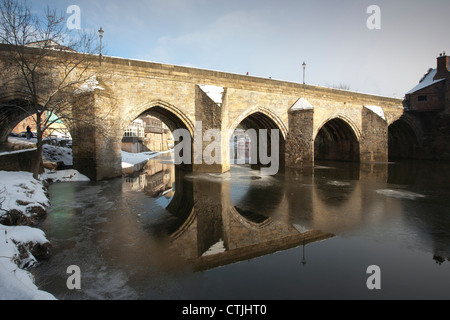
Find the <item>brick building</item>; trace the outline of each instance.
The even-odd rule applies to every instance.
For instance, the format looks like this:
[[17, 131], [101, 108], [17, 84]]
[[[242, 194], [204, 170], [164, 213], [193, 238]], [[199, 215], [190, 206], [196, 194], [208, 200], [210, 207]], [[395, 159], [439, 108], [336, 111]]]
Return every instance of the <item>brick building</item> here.
[[449, 113], [449, 109], [450, 91], [449, 93], [450, 77], [449, 65], [450, 57], [443, 53], [437, 59], [437, 66], [435, 69], [431, 68], [428, 71], [420, 81], [418, 85], [406, 93], [405, 102], [407, 111], [418, 112], [441, 112], [443, 111]]
[[422, 158], [441, 160], [450, 160], [450, 73], [449, 69], [450, 65], [450, 57], [443, 52], [437, 59], [437, 64], [436, 68], [430, 68], [420, 81], [418, 85], [406, 93], [404, 102], [405, 112], [413, 116], [417, 119], [423, 133], [422, 154]]

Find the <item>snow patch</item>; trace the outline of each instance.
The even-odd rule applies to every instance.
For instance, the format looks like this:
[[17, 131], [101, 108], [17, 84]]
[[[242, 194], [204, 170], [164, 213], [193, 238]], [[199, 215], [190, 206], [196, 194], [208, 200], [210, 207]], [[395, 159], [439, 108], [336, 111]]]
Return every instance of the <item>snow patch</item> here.
[[385, 196], [399, 198], [403, 198], [412, 200], [416, 200], [418, 198], [422, 198], [426, 197], [424, 195], [408, 191], [402, 190], [384, 189], [380, 189], [375, 191], [377, 192], [377, 193]]
[[14, 172], [0, 171], [0, 190], [4, 191], [4, 193], [0, 194], [0, 197], [4, 197], [1, 207], [2, 209], [7, 211], [16, 210], [23, 213], [27, 216], [31, 215], [27, 210], [37, 206], [41, 207], [45, 210], [50, 204], [45, 192], [42, 182], [33, 178], [31, 172]]
[[293, 227], [301, 234], [305, 232], [309, 231], [309, 229], [305, 227], [298, 224], [293, 224]]
[[334, 180], [336, 181], [331, 181], [327, 182], [327, 184], [335, 186], [350, 186], [350, 184], [351, 183], [342, 181], [338, 181]]
[[49, 161], [60, 162], [60, 161], [64, 163], [64, 165], [69, 166], [73, 165], [73, 160], [72, 149], [70, 148], [45, 144], [43, 147], [42, 152], [44, 157]]
[[42, 178], [46, 180], [50, 180], [53, 182], [65, 182], [86, 181], [90, 181], [90, 179], [76, 170], [74, 169], [61, 170], [53, 171], [47, 169], [44, 171], [46, 172], [41, 175]]
[[377, 106], [363, 106], [366, 108], [370, 110], [376, 114], [381, 118], [384, 120], [386, 120], [383, 109], [381, 107]]
[[302, 110], [312, 110], [313, 108], [313, 106], [305, 99], [304, 98], [300, 98], [290, 109], [291, 111]]
[[206, 251], [201, 255], [203, 256], [207, 256], [216, 254], [221, 253], [226, 251], [225, 247], [224, 246], [224, 242], [221, 238], [218, 242], [213, 245]]
[[97, 89], [100, 90], [104, 90], [104, 88], [100, 86], [99, 87], [99, 82], [97, 80], [95, 75], [88, 79], [77, 89], [73, 92], [76, 94], [91, 92], [92, 92]]
[[[34, 278], [31, 273], [18, 267], [14, 260], [19, 257], [20, 253], [16, 243], [28, 243], [30, 242], [43, 244], [48, 242], [42, 230], [24, 226], [16, 226], [12, 227], [0, 225], [0, 300], [55, 300], [54, 296], [46, 292], [39, 290], [34, 283]], [[30, 259], [35, 259], [31, 255]]]
[[170, 149], [169, 151], [159, 152], [153, 152], [131, 153], [123, 151], [122, 152], [122, 168], [129, 168], [134, 166], [135, 165], [143, 163], [153, 158], [165, 153], [170, 152]]
[[199, 86], [202, 90], [204, 92], [217, 104], [219, 105], [219, 108], [221, 106], [223, 102], [223, 98], [224, 88], [222, 87], [211, 85], [199, 85]]

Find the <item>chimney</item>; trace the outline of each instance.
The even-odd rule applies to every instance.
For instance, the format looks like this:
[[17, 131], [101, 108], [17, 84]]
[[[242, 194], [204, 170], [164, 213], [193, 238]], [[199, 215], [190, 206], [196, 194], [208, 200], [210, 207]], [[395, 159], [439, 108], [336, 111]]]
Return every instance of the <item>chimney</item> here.
[[450, 57], [445, 54], [443, 51], [437, 59], [437, 70], [436, 74], [433, 79], [434, 80], [440, 79], [447, 78], [450, 76], [449, 67]]

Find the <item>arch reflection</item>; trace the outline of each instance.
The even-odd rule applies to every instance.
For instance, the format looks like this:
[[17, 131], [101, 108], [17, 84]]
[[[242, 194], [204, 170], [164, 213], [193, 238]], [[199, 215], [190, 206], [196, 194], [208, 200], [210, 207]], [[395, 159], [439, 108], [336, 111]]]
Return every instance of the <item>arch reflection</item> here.
[[[189, 173], [165, 168], [170, 165], [163, 158], [150, 161], [148, 165], [159, 170], [145, 169], [142, 174], [153, 174], [157, 177], [168, 172], [175, 175], [170, 181], [172, 187], [156, 194], [157, 183], [148, 184], [140, 190], [151, 196], [167, 200], [158, 202], [164, 207], [164, 217], [146, 227], [152, 234], [167, 240], [169, 252], [191, 265], [196, 270], [203, 270], [300, 246], [310, 242], [328, 238], [341, 233], [347, 234], [382, 224], [388, 224], [391, 220], [413, 225], [418, 231], [416, 241], [435, 254], [446, 257], [450, 242], [445, 233], [441, 236], [434, 232], [438, 226], [436, 217], [423, 217], [418, 211], [410, 209], [417, 204], [420, 212], [425, 205], [406, 198], [389, 197], [389, 193], [376, 191], [402, 186], [392, 184], [402, 182], [405, 173], [401, 166], [394, 167], [390, 164], [366, 164], [343, 162], [330, 162], [318, 164], [313, 172], [290, 169], [277, 175], [258, 178], [258, 174], [248, 166], [234, 166], [230, 172], [222, 174]], [[434, 247], [427, 243], [432, 233]], [[425, 180], [423, 176], [415, 182], [423, 184]], [[146, 181], [155, 181], [159, 179], [145, 177]]]

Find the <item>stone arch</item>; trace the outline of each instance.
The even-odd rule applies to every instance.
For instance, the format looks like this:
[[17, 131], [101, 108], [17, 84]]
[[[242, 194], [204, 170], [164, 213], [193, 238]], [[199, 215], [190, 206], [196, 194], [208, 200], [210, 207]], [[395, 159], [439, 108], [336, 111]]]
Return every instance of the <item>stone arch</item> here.
[[315, 160], [327, 160], [350, 161], [359, 161], [360, 155], [360, 141], [361, 133], [357, 126], [348, 118], [342, 115], [337, 115], [339, 116], [330, 117], [319, 126], [316, 132], [314, 140], [314, 156]]
[[[35, 111], [34, 107], [29, 104], [25, 96], [21, 94], [8, 94], [0, 96], [0, 143], [6, 143], [9, 135], [14, 128], [22, 121], [28, 117], [34, 115]], [[66, 119], [62, 119], [64, 124], [70, 132], [72, 130], [72, 126], [70, 124]], [[40, 106], [44, 105], [45, 101], [43, 99], [39, 99], [38, 102]]]
[[411, 116], [405, 114], [390, 123], [388, 127], [388, 151], [389, 159], [398, 159], [402, 158], [409, 159], [417, 158], [420, 146], [423, 139], [423, 133], [415, 119]]
[[[278, 158], [280, 167], [285, 167], [285, 151], [286, 139], [288, 131], [286, 126], [282, 120], [273, 112], [263, 107], [254, 107], [239, 116], [231, 125], [228, 131], [227, 142], [229, 143], [232, 136], [237, 127], [241, 125], [245, 130], [252, 129], [258, 130], [261, 129], [266, 129], [269, 136], [268, 141], [268, 149], [272, 150], [270, 134], [271, 129], [277, 129], [280, 131], [279, 140], [279, 158]], [[258, 158], [258, 164], [255, 166], [259, 167], [260, 162]], [[259, 158], [259, 152], [257, 152], [258, 156]], [[267, 152], [271, 154], [271, 151]]]
[[[120, 126], [120, 132], [118, 136], [122, 139], [126, 129], [131, 122], [141, 116], [150, 115], [159, 119], [167, 125], [172, 133], [178, 129], [184, 129], [188, 131], [190, 135], [191, 153], [190, 155], [186, 155], [186, 157], [190, 158], [190, 161], [184, 161], [180, 164], [175, 165], [177, 168], [188, 171], [192, 171], [193, 155], [193, 148], [192, 146], [194, 134], [194, 126], [190, 119], [179, 109], [173, 105], [161, 100], [155, 100], [150, 102], [144, 103], [131, 110], [133, 111], [129, 113], [122, 122]], [[181, 156], [185, 150], [183, 147], [179, 154], [175, 154], [175, 157]], [[174, 144], [178, 144], [177, 140]]]
[[122, 124], [121, 128], [124, 132], [127, 126], [135, 119], [142, 115], [149, 114], [162, 118], [161, 120], [167, 124], [171, 131], [180, 128], [184, 128], [188, 130], [193, 137], [194, 131], [194, 125], [187, 115], [184, 114], [180, 109], [173, 105], [164, 101], [160, 100], [155, 100], [150, 102], [144, 103], [132, 109], [132, 113], [127, 116]]
[[274, 123], [280, 131], [284, 140], [286, 139], [288, 131], [287, 127], [283, 121], [279, 117], [279, 116], [274, 113], [270, 110], [266, 108], [262, 107], [253, 107], [248, 110], [239, 116], [229, 127], [227, 141], [231, 138], [233, 132], [245, 119], [254, 114], [264, 115]]
[[264, 216], [253, 212], [247, 212], [238, 208], [234, 206], [229, 209], [233, 217], [242, 224], [246, 226], [247, 228], [256, 229], [264, 228], [265, 227], [273, 222], [273, 218]]
[[315, 137], [316, 137], [321, 128], [328, 122], [331, 120], [335, 119], [339, 119], [346, 123], [352, 130], [354, 133], [356, 137], [358, 142], [360, 142], [361, 136], [361, 130], [357, 124], [349, 117], [343, 114], [336, 114], [331, 116], [330, 116], [319, 125], [315, 131], [314, 136]]

